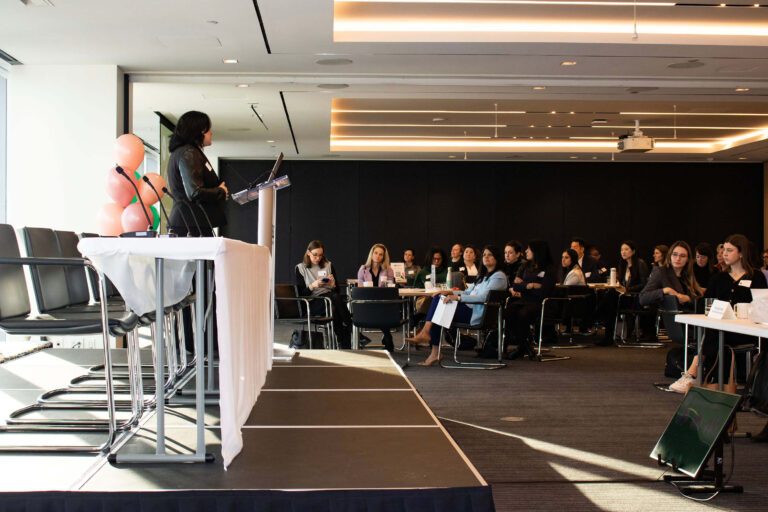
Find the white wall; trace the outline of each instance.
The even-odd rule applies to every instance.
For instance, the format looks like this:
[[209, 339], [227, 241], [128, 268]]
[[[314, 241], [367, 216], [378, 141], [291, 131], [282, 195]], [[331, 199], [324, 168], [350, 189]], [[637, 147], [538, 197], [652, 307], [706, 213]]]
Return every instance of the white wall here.
[[23, 226], [46, 227], [65, 230], [96, 232], [97, 227], [95, 216], [100, 206], [109, 199], [105, 192], [104, 179], [107, 172], [114, 164], [114, 139], [122, 132], [123, 72], [116, 66], [36, 66], [12, 66], [8, 82], [8, 100], [7, 221], [18, 228]]

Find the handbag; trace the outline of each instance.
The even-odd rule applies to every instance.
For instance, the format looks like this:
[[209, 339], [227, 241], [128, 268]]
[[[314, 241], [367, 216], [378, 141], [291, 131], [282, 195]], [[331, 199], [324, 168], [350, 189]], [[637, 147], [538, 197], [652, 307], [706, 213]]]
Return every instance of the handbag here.
[[[725, 347], [731, 352], [731, 362], [727, 381], [723, 385], [723, 391], [727, 393], [737, 394], [737, 385], [735, 377], [735, 354], [733, 348], [729, 346]], [[716, 358], [715, 363], [702, 381], [702, 387], [713, 390], [718, 390], [719, 386], [717, 382], [712, 383], [708, 383], [714, 371], [716, 371], [719, 362]]]
[[320, 332], [312, 331], [309, 332], [305, 330], [294, 330], [291, 336], [291, 339], [289, 343], [289, 348], [309, 349], [310, 345], [309, 341], [311, 336], [312, 344], [311, 349], [324, 348], [324, 340], [323, 336]]
[[768, 360], [765, 355], [765, 351], [761, 351], [754, 364], [751, 370], [746, 383], [745, 390], [746, 395], [744, 406], [746, 410], [768, 415]]

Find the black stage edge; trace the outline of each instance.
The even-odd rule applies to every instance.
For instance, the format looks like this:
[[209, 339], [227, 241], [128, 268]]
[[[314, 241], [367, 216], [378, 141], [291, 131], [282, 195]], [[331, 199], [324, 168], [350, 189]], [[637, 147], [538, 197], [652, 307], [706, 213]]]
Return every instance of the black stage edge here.
[[6, 493], [0, 495], [0, 510], [16, 511], [31, 510], [38, 512], [88, 512], [102, 510], [113, 512], [166, 512], [171, 509], [187, 512], [204, 512], [225, 511], [229, 512], [280, 511], [347, 512], [355, 510], [364, 510], [368, 512], [401, 511], [453, 511], [480, 512], [495, 511], [490, 487], [477, 487], [437, 489], [298, 491], [196, 491], [152, 492], [74, 492]]

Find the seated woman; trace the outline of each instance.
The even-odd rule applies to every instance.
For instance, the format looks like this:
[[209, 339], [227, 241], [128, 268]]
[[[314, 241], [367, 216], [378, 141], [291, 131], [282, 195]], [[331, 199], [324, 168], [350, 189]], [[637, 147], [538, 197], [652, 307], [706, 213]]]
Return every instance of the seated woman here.
[[[606, 346], [613, 344], [614, 334], [618, 311], [619, 294], [624, 295], [622, 307], [633, 308], [635, 297], [630, 295], [640, 292], [647, 284], [649, 271], [646, 263], [638, 256], [636, 243], [631, 240], [624, 240], [620, 247], [621, 260], [617, 271], [618, 289], [614, 290], [609, 290], [604, 294], [598, 307], [599, 315], [605, 323], [605, 336], [597, 345]], [[651, 323], [646, 321], [643, 329], [647, 333], [650, 329], [648, 328]], [[645, 318], [650, 319], [647, 315]]]
[[480, 271], [476, 263], [478, 259], [477, 249], [473, 245], [467, 244], [465, 247], [463, 254], [463, 258], [464, 264], [459, 269], [460, 272], [464, 274], [465, 282], [468, 284], [474, 283], [477, 279], [480, 273]]
[[719, 272], [722, 272], [725, 266], [723, 259], [724, 244], [718, 244], [716, 250], [716, 256], [717, 262], [714, 266], [715, 270]]
[[[385, 287], [394, 282], [394, 272], [390, 265], [390, 261], [387, 248], [383, 244], [377, 243], [372, 246], [365, 264], [361, 266], [358, 272], [358, 286], [364, 286]], [[382, 342], [388, 352], [394, 352], [394, 348], [391, 331], [387, 328], [381, 330], [384, 336]], [[370, 285], [365, 283], [371, 283]]]
[[651, 267], [658, 267], [663, 266], [667, 256], [669, 249], [666, 245], [661, 244], [654, 247], [653, 253], [653, 261]]
[[583, 272], [578, 264], [578, 254], [572, 249], [567, 249], [562, 253], [561, 260], [560, 278], [559, 283], [565, 286], [583, 286], [587, 284]]
[[682, 307], [693, 310], [695, 299], [704, 295], [695, 278], [693, 272], [693, 261], [691, 247], [684, 241], [676, 241], [670, 248], [665, 262], [662, 266], [654, 268], [645, 286], [640, 293], [639, 300], [641, 305], [661, 304], [665, 295], [675, 296]]
[[478, 280], [460, 295], [449, 294], [442, 299], [432, 300], [425, 325], [415, 337], [407, 338], [407, 342], [416, 343], [430, 342], [431, 352], [425, 361], [417, 364], [421, 366], [431, 366], [438, 361], [441, 327], [431, 322], [440, 300], [449, 301], [460, 301], [453, 317], [454, 322], [475, 324], [479, 323], [483, 316], [485, 306], [484, 305], [490, 291], [495, 290], [504, 291], [507, 287], [507, 280], [502, 267], [503, 257], [501, 252], [497, 247], [488, 245], [484, 248], [482, 256], [483, 266]]
[[504, 257], [505, 261], [504, 270], [508, 278], [509, 283], [512, 283], [519, 269], [524, 262], [524, 257], [522, 244], [516, 240], [510, 240], [505, 244], [504, 251]]
[[445, 251], [441, 248], [437, 246], [433, 246], [428, 251], [425, 258], [425, 263], [423, 267], [415, 276], [413, 286], [415, 288], [425, 288], [425, 282], [431, 279], [431, 266], [435, 264], [436, 270], [436, 283], [444, 283], [447, 275], [447, 269], [446, 262], [447, 260]]
[[[751, 265], [749, 255], [750, 242], [744, 235], [734, 234], [727, 238], [723, 245], [723, 271], [716, 274], [710, 281], [705, 297], [726, 301], [732, 304], [747, 303], [752, 301], [751, 289], [763, 289], [768, 287], [765, 276]], [[718, 332], [711, 329], [706, 329], [704, 339], [702, 343], [702, 353], [705, 375], [712, 374], [710, 381], [717, 378], [717, 371], [710, 372], [717, 364], [718, 340]], [[695, 382], [698, 370], [698, 356], [696, 356], [685, 374], [668, 388], [671, 391], [686, 393], [691, 384]], [[725, 343], [731, 346], [754, 343], [756, 338], [740, 334], [726, 332], [724, 338]], [[730, 351], [724, 351], [723, 368], [730, 368]], [[729, 372], [725, 371], [726, 377]]]
[[[332, 303], [333, 327], [341, 348], [346, 349], [351, 348], [351, 317], [348, 309], [342, 297], [337, 291], [337, 277], [331, 262], [326, 259], [322, 242], [314, 239], [308, 246], [302, 262], [295, 266], [295, 282], [300, 296], [311, 296], [317, 298], [330, 298]], [[310, 313], [315, 316], [325, 315], [325, 305], [323, 300], [310, 300]]]
[[413, 286], [417, 273], [421, 270], [421, 266], [414, 264], [415, 257], [415, 253], [413, 249], [407, 248], [404, 252], [403, 256], [404, 264], [404, 269], [406, 280], [406, 286]]
[[695, 256], [695, 262], [693, 267], [696, 280], [700, 287], [705, 291], [710, 280], [717, 272], [714, 268], [714, 252], [711, 245], [705, 242], [697, 245], [694, 250]]
[[517, 300], [510, 303], [506, 311], [509, 322], [509, 331], [511, 335], [511, 343], [518, 347], [508, 354], [508, 358], [513, 359], [521, 355], [528, 354], [531, 361], [536, 357], [530, 337], [529, 325], [536, 324], [540, 314], [542, 301], [551, 295], [557, 281], [557, 270], [552, 260], [550, 250], [547, 242], [542, 240], [531, 240], [525, 252], [527, 262], [518, 272], [509, 291]]

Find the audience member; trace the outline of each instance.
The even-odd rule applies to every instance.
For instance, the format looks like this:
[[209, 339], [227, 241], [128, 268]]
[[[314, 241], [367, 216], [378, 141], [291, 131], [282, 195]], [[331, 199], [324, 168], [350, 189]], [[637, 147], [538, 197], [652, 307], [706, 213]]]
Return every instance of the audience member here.
[[461, 244], [457, 243], [452, 246], [450, 254], [451, 256], [451, 260], [448, 266], [454, 271], [459, 271], [460, 267], [464, 266], [463, 257], [462, 259], [464, 248]]
[[[377, 243], [372, 246], [365, 264], [361, 266], [358, 272], [358, 286], [364, 286], [385, 287], [394, 282], [394, 272], [390, 265], [390, 260], [387, 248], [384, 244]], [[382, 343], [389, 352], [394, 352], [394, 346], [390, 329], [382, 329], [383, 338]]]
[[[633, 308], [635, 300], [635, 294], [641, 291], [646, 285], [649, 273], [647, 265], [638, 255], [636, 243], [631, 240], [624, 240], [620, 247], [621, 258], [617, 272], [617, 278], [619, 285], [617, 290], [610, 289], [604, 294], [598, 307], [598, 316], [605, 321], [605, 336], [597, 345], [606, 346], [613, 344], [615, 328], [619, 307]], [[646, 321], [643, 327], [646, 334], [649, 330], [649, 322]], [[618, 304], [621, 299], [622, 304]]]
[[694, 250], [695, 255], [694, 274], [698, 284], [705, 291], [710, 280], [716, 272], [714, 268], [714, 252], [711, 245], [708, 243], [704, 242], [697, 245]]
[[639, 299], [642, 306], [661, 304], [665, 295], [675, 296], [682, 308], [693, 310], [694, 306], [693, 302], [696, 298], [701, 297], [703, 293], [697, 282], [693, 273], [693, 261], [691, 247], [684, 241], [676, 241], [669, 249], [665, 262], [662, 266], [654, 268], [645, 286], [640, 293]]
[[511, 240], [505, 244], [504, 253], [505, 265], [504, 270], [510, 283], [513, 281], [519, 269], [524, 262], [524, 257], [522, 244], [516, 240]]
[[603, 260], [601, 254], [599, 250], [596, 246], [588, 246], [586, 252], [596, 263], [597, 267], [600, 271], [601, 275], [605, 273], [607, 269], [607, 266]]
[[598, 270], [597, 263], [591, 256], [585, 254], [586, 242], [581, 238], [571, 238], [570, 248], [576, 252], [578, 256], [578, 263], [583, 272], [587, 282], [597, 282], [601, 280], [601, 277]]
[[[768, 284], [764, 275], [753, 268], [749, 260], [748, 253], [750, 242], [744, 235], [734, 234], [727, 238], [723, 245], [723, 270], [715, 275], [710, 282], [705, 297], [726, 301], [732, 304], [747, 303], [752, 301], [751, 289], [761, 289], [768, 288]], [[710, 375], [709, 383], [716, 382], [717, 372], [711, 371], [717, 364], [718, 338], [718, 332], [707, 328], [702, 345], [702, 356], [705, 375]], [[671, 391], [685, 393], [696, 378], [698, 369], [698, 357], [697, 355], [684, 375], [669, 387]], [[743, 344], [751, 344], [755, 341], [753, 337], [735, 333], [724, 332], [724, 342], [731, 346]], [[723, 368], [730, 368], [730, 351], [724, 351]], [[727, 378], [728, 372], [724, 372]]]
[[[295, 266], [295, 282], [300, 296], [310, 296], [316, 298], [329, 298], [332, 303], [333, 326], [340, 348], [351, 349], [351, 316], [346, 304], [337, 290], [337, 279], [335, 270], [330, 261], [326, 259], [322, 242], [314, 239], [308, 246], [302, 262]], [[325, 307], [324, 300], [310, 300], [310, 314], [317, 316], [325, 315]]]
[[[501, 252], [497, 247], [488, 245], [484, 248], [482, 257], [483, 265], [479, 278], [460, 295], [449, 294], [441, 299], [446, 302], [459, 301], [453, 318], [454, 322], [475, 324], [479, 323], [483, 316], [485, 306], [484, 305], [490, 291], [495, 290], [506, 290], [507, 280], [502, 267], [503, 258]], [[426, 360], [418, 365], [425, 366], [430, 366], [438, 362], [438, 355], [441, 327], [431, 322], [435, 311], [440, 302], [439, 298], [432, 301], [424, 326], [416, 336], [407, 340], [412, 343], [421, 343], [428, 342], [431, 346], [431, 351]]]
[[466, 244], [463, 254], [464, 265], [462, 265], [458, 270], [465, 275], [465, 282], [469, 284], [475, 282], [480, 272], [476, 264], [478, 257], [477, 249], [472, 244]]
[[768, 249], [765, 249], [762, 254], [762, 261], [761, 270], [764, 275], [768, 280]]
[[525, 266], [521, 267], [513, 281], [510, 292], [517, 300], [510, 303], [507, 312], [510, 333], [512, 338], [511, 342], [518, 347], [507, 356], [513, 359], [521, 355], [528, 354], [531, 360], [536, 356], [530, 338], [529, 326], [539, 317], [543, 299], [550, 296], [557, 281], [557, 271], [551, 257], [548, 242], [541, 240], [531, 240], [525, 253], [527, 262]]
[[724, 244], [718, 244], [716, 251], [716, 255], [717, 263], [715, 264], [715, 268], [718, 272], [722, 272], [724, 268], [723, 255]]
[[561, 260], [561, 266], [559, 284], [566, 286], [586, 285], [586, 281], [583, 272], [578, 264], [576, 252], [572, 249], [567, 249], [562, 253]]
[[669, 249], [666, 245], [661, 244], [656, 246], [655, 247], [653, 253], [653, 258], [652, 267], [658, 267], [663, 266]]
[[415, 253], [412, 248], [405, 249], [403, 257], [404, 261], [404, 269], [406, 280], [407, 286], [412, 286], [415, 279], [416, 275], [421, 268], [420, 266], [414, 263], [415, 257]]
[[[431, 281], [431, 266], [435, 264], [436, 270], [435, 283], [431, 283], [431, 287], [439, 283], [445, 283], [448, 270], [445, 251], [441, 248], [433, 245], [427, 253], [424, 266], [417, 274], [413, 284], [414, 288], [425, 288], [426, 281]], [[431, 301], [431, 297], [418, 297], [415, 302], [415, 314], [417, 318], [422, 318], [429, 310]]]

